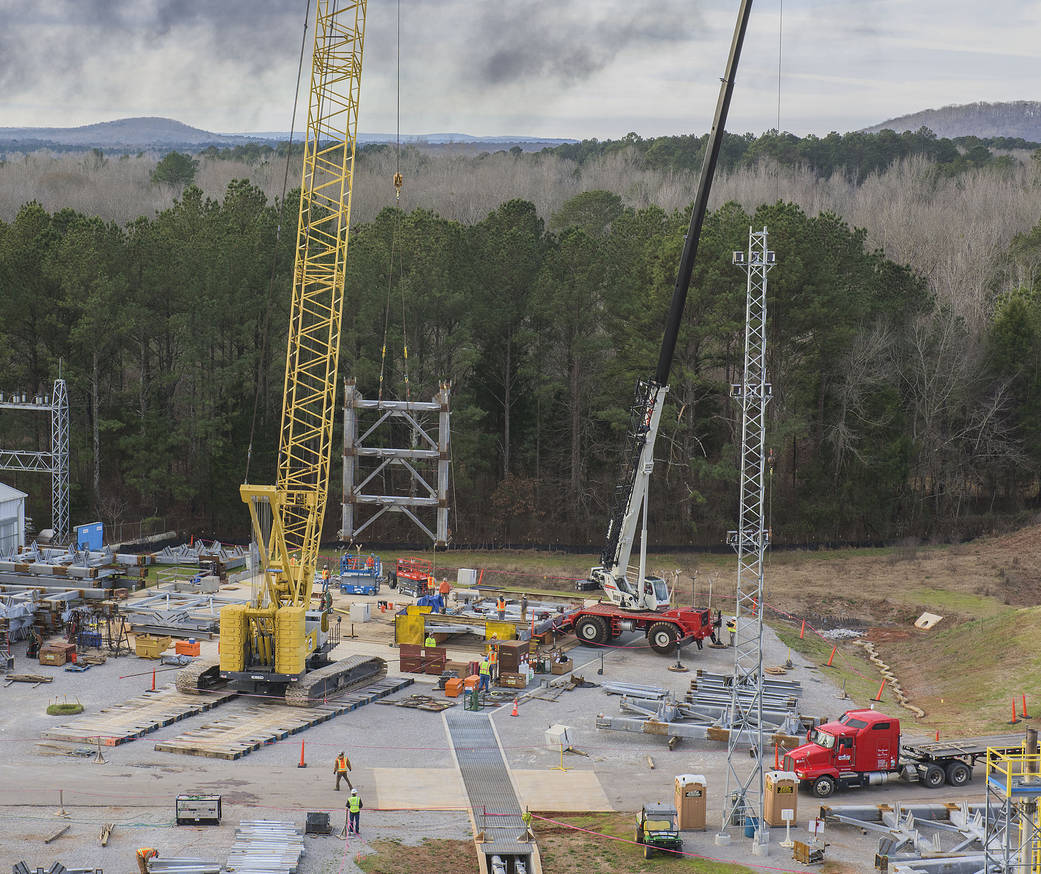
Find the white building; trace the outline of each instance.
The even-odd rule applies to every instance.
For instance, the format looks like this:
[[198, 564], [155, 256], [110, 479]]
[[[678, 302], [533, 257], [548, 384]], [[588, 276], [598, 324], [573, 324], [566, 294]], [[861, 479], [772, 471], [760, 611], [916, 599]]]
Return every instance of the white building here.
[[0, 555], [10, 554], [25, 545], [25, 502], [27, 494], [0, 482]]

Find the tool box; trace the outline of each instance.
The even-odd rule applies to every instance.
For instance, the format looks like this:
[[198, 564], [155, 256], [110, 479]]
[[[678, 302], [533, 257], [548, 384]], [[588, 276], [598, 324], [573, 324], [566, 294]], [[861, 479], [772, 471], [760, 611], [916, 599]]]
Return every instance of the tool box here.
[[162, 653], [171, 646], [172, 640], [171, 636], [156, 636], [144, 634], [140, 634], [135, 637], [135, 644], [136, 656], [151, 659], [159, 659]]
[[519, 689], [525, 689], [527, 686], [527, 674], [504, 671], [500, 671], [497, 685], [508, 688]]
[[463, 691], [464, 687], [464, 680], [460, 678], [449, 678], [445, 684], [445, 693], [446, 697], [455, 698], [459, 696]]
[[221, 819], [221, 795], [191, 795], [183, 794], [177, 796], [175, 810], [176, 821], [178, 825], [191, 824], [219, 824]]

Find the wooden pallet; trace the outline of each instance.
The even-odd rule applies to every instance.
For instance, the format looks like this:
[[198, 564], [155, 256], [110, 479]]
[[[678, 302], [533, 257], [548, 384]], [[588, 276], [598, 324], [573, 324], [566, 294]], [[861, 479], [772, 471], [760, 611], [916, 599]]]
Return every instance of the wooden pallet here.
[[210, 710], [236, 696], [234, 692], [224, 691], [199, 695], [188, 695], [178, 692], [173, 685], [151, 693], [142, 694], [116, 705], [82, 717], [55, 728], [41, 732], [43, 738], [96, 744], [99, 739], [103, 746], [116, 746], [133, 740], [173, 723]]
[[275, 703], [260, 703], [246, 704], [242, 708], [222, 711], [219, 718], [196, 729], [187, 731], [171, 740], [156, 742], [155, 750], [196, 756], [234, 760], [247, 755], [251, 752], [394, 693], [412, 684], [414, 680], [410, 678], [393, 678], [383, 680], [346, 694], [336, 701], [304, 708]]

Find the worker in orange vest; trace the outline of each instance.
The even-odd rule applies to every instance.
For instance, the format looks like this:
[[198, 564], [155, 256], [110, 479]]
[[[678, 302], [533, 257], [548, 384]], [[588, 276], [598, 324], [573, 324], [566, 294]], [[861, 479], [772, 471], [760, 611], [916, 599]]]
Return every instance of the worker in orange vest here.
[[350, 762], [344, 751], [341, 751], [336, 760], [334, 767], [334, 773], [336, 777], [335, 790], [339, 792], [339, 786], [341, 779], [346, 781], [348, 789], [354, 788], [347, 773], [352, 770]]
[[498, 647], [499, 641], [496, 633], [493, 633], [489, 639], [488, 644], [486, 658], [489, 662], [491, 679], [498, 680]]
[[140, 874], [148, 874], [148, 860], [159, 856], [158, 849], [147, 847], [137, 849], [137, 858]]
[[501, 594], [498, 598], [496, 606], [499, 621], [505, 621], [506, 605], [506, 600]]

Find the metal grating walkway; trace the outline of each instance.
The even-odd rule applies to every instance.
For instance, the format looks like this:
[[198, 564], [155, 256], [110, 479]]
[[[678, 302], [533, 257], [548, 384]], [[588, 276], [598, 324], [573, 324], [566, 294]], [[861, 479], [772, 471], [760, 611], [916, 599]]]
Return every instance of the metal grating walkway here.
[[526, 831], [521, 815], [522, 811], [512, 785], [504, 758], [488, 714], [454, 709], [444, 714], [464, 785], [478, 830], [484, 830], [487, 841], [477, 846], [486, 855], [527, 855], [532, 851], [529, 845], [518, 840]]

